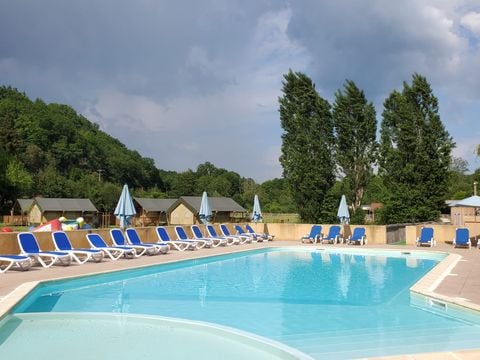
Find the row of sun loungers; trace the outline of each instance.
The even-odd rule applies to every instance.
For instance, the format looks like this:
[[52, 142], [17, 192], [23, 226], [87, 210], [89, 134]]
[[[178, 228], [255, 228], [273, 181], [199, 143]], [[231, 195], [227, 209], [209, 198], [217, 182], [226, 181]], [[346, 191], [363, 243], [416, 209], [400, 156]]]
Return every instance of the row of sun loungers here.
[[50, 267], [54, 264], [69, 265], [73, 261], [79, 264], [83, 264], [88, 261], [101, 262], [105, 256], [115, 261], [122, 257], [133, 258], [148, 255], [165, 254], [171, 249], [181, 251], [266, 241], [274, 239], [271, 235], [255, 233], [248, 224], [245, 232], [240, 225], [234, 226], [238, 234], [231, 234], [226, 224], [220, 224], [222, 234], [218, 234], [212, 225], [206, 225], [208, 236], [204, 236], [197, 225], [191, 225], [193, 238], [189, 238], [183, 226], [175, 226], [176, 240], [171, 239], [165, 227], [159, 225], [156, 229], [158, 241], [153, 243], [143, 243], [135, 228], [128, 228], [124, 232], [119, 229], [110, 229], [110, 235], [113, 245], [108, 245], [99, 233], [90, 233], [86, 235], [91, 248], [74, 248], [66, 232], [60, 231], [52, 232], [52, 238], [56, 251], [41, 251], [34, 233], [29, 232], [22, 232], [17, 235], [20, 251], [20, 255], [0, 255], [0, 262], [7, 265], [0, 267], [0, 273], [5, 272], [13, 267], [22, 270], [28, 270], [35, 262], [46, 268]]
[[342, 236], [341, 231], [341, 227], [337, 225], [330, 226], [328, 233], [325, 237], [322, 233], [322, 225], [313, 225], [309, 234], [306, 235], [301, 238], [302, 244], [307, 242], [316, 244], [319, 243], [327, 243], [336, 244], [345, 242], [347, 245], [352, 244], [366, 245], [367, 241], [365, 233], [365, 228], [361, 227], [355, 228], [351, 236], [346, 239]]
[[[367, 239], [365, 233], [365, 228], [361, 227], [355, 227], [351, 236], [344, 240], [342, 235], [340, 226], [335, 225], [330, 227], [327, 235], [325, 237], [322, 233], [322, 225], [313, 225], [309, 234], [306, 235], [301, 238], [302, 243], [308, 242], [316, 244], [319, 243], [330, 243], [335, 244], [340, 243], [366, 245], [367, 243]], [[426, 246], [433, 247], [436, 243], [434, 236], [434, 231], [432, 227], [422, 227], [419, 236], [415, 241], [416, 246]], [[465, 247], [470, 248], [472, 245], [468, 228], [457, 228], [452, 243], [454, 247]], [[478, 242], [476, 247], [480, 248], [480, 242]]]

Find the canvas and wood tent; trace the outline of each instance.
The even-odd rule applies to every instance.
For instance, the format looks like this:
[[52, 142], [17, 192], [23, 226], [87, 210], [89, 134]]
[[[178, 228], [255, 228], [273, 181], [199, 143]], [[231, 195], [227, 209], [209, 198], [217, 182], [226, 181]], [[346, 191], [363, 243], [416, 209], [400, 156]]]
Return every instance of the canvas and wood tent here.
[[17, 199], [14, 204], [10, 212], [10, 216], [4, 216], [3, 219], [4, 224], [9, 225], [14, 225], [21, 226], [28, 225], [28, 214], [31, 207], [34, 201], [33, 199]]
[[39, 224], [63, 217], [70, 219], [75, 219], [79, 217], [83, 217], [86, 223], [94, 223], [97, 221], [98, 211], [91, 201], [88, 199], [64, 198], [49, 198], [35, 197], [28, 213], [29, 224]]
[[167, 211], [177, 199], [165, 199], [143, 198], [134, 197], [134, 204], [138, 215], [134, 219], [134, 225], [139, 226], [164, 225], [163, 224], [168, 224]]
[[479, 208], [480, 210], [480, 196], [474, 195], [467, 198], [460, 200], [447, 200], [446, 204], [450, 206], [451, 210], [451, 221], [452, 225], [463, 226], [467, 223], [474, 223], [479, 222], [480, 218], [477, 214]]
[[[183, 196], [174, 202], [168, 210], [167, 214], [170, 224], [181, 225], [199, 224], [198, 213], [200, 209], [201, 200], [201, 196]], [[208, 197], [209, 202], [212, 210], [213, 216], [212, 222], [237, 222], [245, 220], [247, 217], [247, 210], [245, 209], [232, 199], [227, 197]]]

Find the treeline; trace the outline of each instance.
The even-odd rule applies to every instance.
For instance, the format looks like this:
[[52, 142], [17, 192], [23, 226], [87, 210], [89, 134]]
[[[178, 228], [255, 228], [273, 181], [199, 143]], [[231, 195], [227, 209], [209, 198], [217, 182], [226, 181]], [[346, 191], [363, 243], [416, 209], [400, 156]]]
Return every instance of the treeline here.
[[246, 208], [251, 208], [254, 194], [258, 193], [261, 197], [265, 211], [294, 212], [295, 208], [284, 180], [274, 180], [259, 184], [234, 172], [217, 168], [211, 163], [200, 164], [195, 171], [189, 170], [180, 173], [160, 170], [155, 166], [153, 159], [142, 157], [138, 152], [130, 150], [119, 141], [99, 129], [98, 125], [91, 122], [67, 105], [47, 104], [41, 100], [32, 101], [24, 94], [10, 87], [0, 87], [0, 214], [8, 213], [17, 198], [28, 198], [36, 196], [77, 198], [90, 198], [100, 211], [112, 211], [115, 206], [124, 183], [128, 184], [135, 195], [149, 197], [174, 198], [185, 195], [200, 195], [205, 189], [211, 195], [232, 197]]
[[377, 142], [377, 122], [375, 108], [353, 81], [347, 81], [343, 89], [336, 92], [334, 104], [330, 104], [318, 94], [311, 79], [306, 74], [290, 71], [284, 76], [282, 95], [279, 100], [281, 125], [283, 129], [281, 163], [301, 218], [310, 223], [326, 223], [336, 221], [336, 209], [340, 195], [345, 193], [353, 213], [353, 222], [363, 222], [364, 216], [360, 205], [381, 202], [384, 206], [375, 216], [378, 223], [420, 222], [437, 220], [442, 210], [446, 210], [445, 200], [451, 198], [462, 198], [472, 194], [472, 182], [479, 178], [479, 171], [467, 176], [468, 164], [463, 159], [452, 159], [451, 152], [455, 144], [440, 119], [437, 99], [425, 77], [414, 73], [411, 83], [404, 82], [402, 91], [393, 90], [384, 102], [380, 127], [380, 138]]
[[378, 223], [435, 220], [445, 206], [444, 199], [460, 199], [473, 194], [473, 182], [480, 182], [480, 169], [469, 175], [466, 160], [450, 157], [453, 144], [438, 115], [438, 103], [426, 79], [418, 74], [413, 76], [412, 84], [405, 83], [402, 91], [393, 91], [384, 103], [379, 141], [376, 140], [377, 126], [375, 109], [355, 83], [347, 81], [344, 88], [336, 93], [334, 105], [319, 96], [312, 81], [305, 74], [289, 72], [285, 76], [280, 103], [280, 118], [283, 130], [281, 163], [284, 170], [284, 178], [270, 180], [258, 185], [254, 180], [206, 162], [195, 169], [178, 172], [157, 169], [153, 160], [127, 148], [118, 140], [99, 130], [98, 126], [65, 105], [47, 104], [40, 100], [32, 101], [24, 94], [10, 87], [0, 87], [0, 213], [7, 214], [17, 198], [30, 198], [35, 196], [90, 198], [100, 211], [113, 211], [123, 184], [127, 183], [136, 197], [174, 198], [208, 192], [210, 196], [229, 196], [246, 208], [251, 210], [254, 194], [259, 194], [264, 212], [298, 212], [305, 222], [337, 223], [336, 213], [341, 195], [346, 194], [352, 209], [352, 223], [360, 223], [365, 220], [360, 205], [381, 202], [385, 207], [375, 215]]

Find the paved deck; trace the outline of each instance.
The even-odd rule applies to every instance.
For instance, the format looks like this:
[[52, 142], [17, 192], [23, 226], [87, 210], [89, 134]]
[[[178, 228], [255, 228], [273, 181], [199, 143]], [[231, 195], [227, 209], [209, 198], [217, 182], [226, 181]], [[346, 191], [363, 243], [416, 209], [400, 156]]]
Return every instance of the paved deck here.
[[[296, 246], [301, 244], [297, 241], [275, 241], [267, 243], [246, 244], [241, 246], [223, 247], [182, 252], [172, 251], [165, 255], [152, 256], [126, 260], [112, 261], [105, 260], [101, 263], [88, 263], [81, 265], [73, 264], [67, 267], [57, 266], [47, 269], [35, 267], [26, 272], [16, 271], [10, 271], [0, 276], [0, 316], [7, 311], [27, 292], [36, 285], [38, 281], [52, 280], [90, 274], [107, 272], [189, 259], [242, 251], [263, 247]], [[469, 249], [454, 249], [450, 244], [440, 244], [432, 249], [459, 255], [450, 257], [451, 259], [440, 266], [418, 283], [418, 289], [426, 291], [430, 295], [464, 306], [480, 310], [480, 250], [475, 248]], [[423, 359], [480, 359], [480, 340], [479, 343], [479, 351], [462, 351], [447, 353], [424, 354], [388, 357], [383, 359]], [[419, 249], [412, 246], [387, 246], [367, 245], [368, 248], [398, 249], [402, 250], [413, 249]], [[310, 246], [321, 247], [318, 245], [306, 245]], [[433, 250], [428, 248], [421, 248], [426, 250]], [[326, 248], [329, 245], [321, 245]]]

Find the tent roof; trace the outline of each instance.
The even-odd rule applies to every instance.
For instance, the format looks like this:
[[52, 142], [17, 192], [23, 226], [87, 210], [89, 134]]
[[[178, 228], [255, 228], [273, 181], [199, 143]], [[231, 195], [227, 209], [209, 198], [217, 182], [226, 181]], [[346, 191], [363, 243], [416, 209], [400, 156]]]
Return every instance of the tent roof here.
[[480, 196], [474, 195], [473, 196], [460, 200], [452, 202], [449, 204], [450, 206], [463, 207], [480, 207]]
[[22, 214], [28, 212], [34, 201], [34, 199], [17, 199], [16, 202], [18, 205]]
[[34, 200], [38, 205], [42, 211], [71, 211], [94, 212], [99, 212], [89, 199], [59, 198], [46, 198], [36, 197]]
[[[245, 209], [232, 199], [227, 197], [208, 197], [209, 203], [211, 207], [212, 212], [246, 212], [246, 209]], [[173, 208], [177, 207], [179, 203], [183, 203], [192, 210], [197, 213], [199, 212], [201, 203], [201, 196], [183, 196], [174, 202], [169, 210], [173, 210]]]
[[167, 212], [167, 211], [170, 207], [177, 199], [166, 199], [146, 198], [142, 198], [134, 197], [134, 199], [145, 211], [150, 212]]

